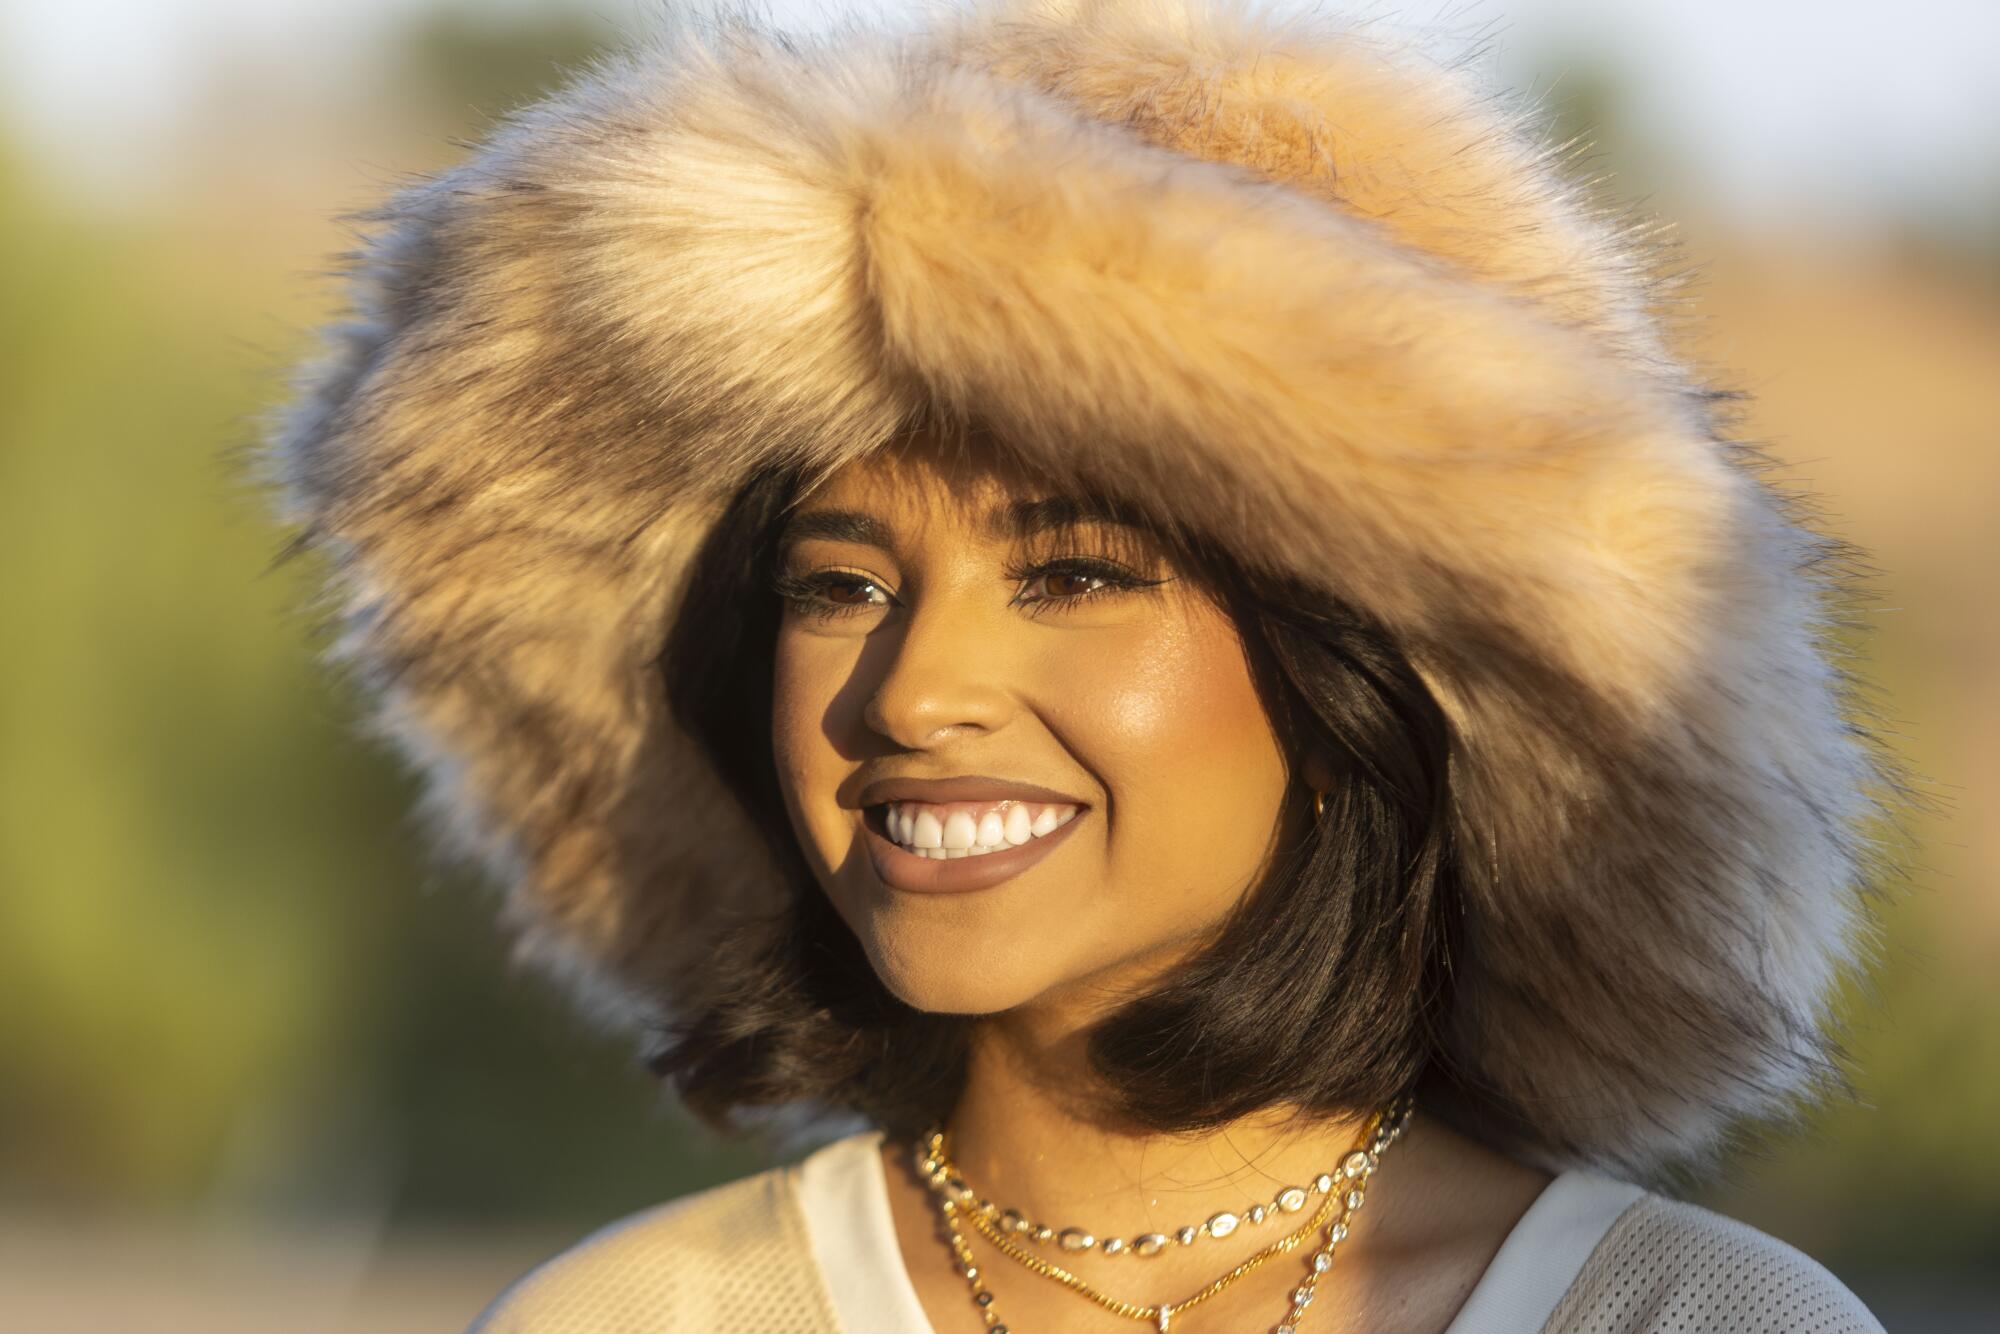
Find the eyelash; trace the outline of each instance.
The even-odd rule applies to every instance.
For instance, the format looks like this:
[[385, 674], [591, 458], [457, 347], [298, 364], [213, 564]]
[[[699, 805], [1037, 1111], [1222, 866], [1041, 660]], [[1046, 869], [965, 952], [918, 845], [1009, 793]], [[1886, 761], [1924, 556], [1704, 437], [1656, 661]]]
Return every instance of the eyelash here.
[[[1167, 580], [1142, 578], [1113, 563], [1092, 558], [1066, 557], [1008, 569], [1007, 576], [1017, 582], [1050, 574], [1079, 575], [1103, 580], [1102, 586], [1078, 595], [1016, 599], [1014, 604], [1026, 608], [1031, 616], [1073, 611], [1081, 604], [1121, 593], [1154, 587]], [[837, 604], [824, 601], [819, 591], [828, 586], [879, 586], [875, 580], [852, 572], [825, 571], [802, 577], [780, 571], [773, 580], [773, 590], [798, 613], [818, 620], [833, 620], [870, 609], [871, 603]]]

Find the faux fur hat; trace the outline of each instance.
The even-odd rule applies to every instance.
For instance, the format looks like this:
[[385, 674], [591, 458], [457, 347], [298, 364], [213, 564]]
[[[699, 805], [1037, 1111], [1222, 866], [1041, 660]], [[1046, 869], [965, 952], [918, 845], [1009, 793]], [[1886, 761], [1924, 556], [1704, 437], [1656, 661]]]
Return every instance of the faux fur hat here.
[[822, 472], [873, 452], [921, 410], [992, 423], [1033, 467], [1226, 539], [1246, 564], [1306, 580], [1371, 616], [1396, 639], [1446, 712], [1467, 918], [1451, 1044], [1523, 1158], [1640, 1174], [1712, 1149], [1739, 1118], [1781, 1115], [1837, 1074], [1826, 1018], [1831, 987], [1866, 939], [1861, 894], [1882, 868], [1874, 828], [1895, 783], [1834, 647], [1857, 589], [1853, 549], [1817, 532], [1723, 418], [1728, 399], [1670, 351], [1665, 313], [1682, 286], [1653, 232], [1589, 203], [1526, 105], [1483, 85], [1479, 66], [1383, 28], [1217, 0], [978, 0], [823, 36], [782, 35], [748, 12], [684, 14], [501, 126], [461, 164], [395, 195], [350, 267], [350, 309], [274, 424], [263, 459], [298, 549], [324, 553], [331, 660], [354, 672], [372, 704], [371, 724], [419, 769], [433, 846], [481, 864], [502, 887], [521, 955], [565, 977], [602, 1018], [635, 1026], [673, 1013], [687, 967], [733, 914], [772, 903], [778, 875], [726, 788], [672, 721], [653, 665], [674, 620], [691, 558], [733, 491], [773, 464]]

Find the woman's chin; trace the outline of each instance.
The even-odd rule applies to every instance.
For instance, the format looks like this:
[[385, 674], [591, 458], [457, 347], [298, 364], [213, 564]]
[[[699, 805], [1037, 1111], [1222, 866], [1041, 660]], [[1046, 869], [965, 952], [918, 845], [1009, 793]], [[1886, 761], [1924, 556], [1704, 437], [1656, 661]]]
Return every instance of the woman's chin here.
[[1028, 1002], [1047, 989], [1048, 979], [1038, 973], [1031, 978], [1016, 970], [982, 963], [977, 953], [923, 950], [915, 954], [883, 950], [872, 944], [866, 950], [878, 976], [889, 992], [914, 1009], [935, 1014], [981, 1015], [1002, 1012]]

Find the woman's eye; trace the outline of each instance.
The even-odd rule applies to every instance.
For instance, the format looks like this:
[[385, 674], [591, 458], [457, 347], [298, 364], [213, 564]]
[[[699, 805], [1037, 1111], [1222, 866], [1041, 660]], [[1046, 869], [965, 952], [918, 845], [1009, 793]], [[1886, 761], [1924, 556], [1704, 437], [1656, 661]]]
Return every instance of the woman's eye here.
[[798, 576], [782, 572], [773, 580], [774, 591], [799, 613], [815, 618], [826, 619], [853, 614], [887, 604], [890, 599], [873, 578], [849, 572], [822, 571], [808, 576]]
[[1073, 610], [1083, 604], [1129, 591], [1153, 587], [1168, 580], [1143, 578], [1114, 563], [1089, 558], [1067, 558], [1043, 563], [1017, 573], [1029, 590], [1041, 585], [1047, 592], [1017, 597], [1016, 603], [1037, 616], [1053, 611]]
[[1054, 596], [1063, 597], [1086, 595], [1096, 592], [1096, 588], [1080, 586], [1095, 581], [1100, 584], [1107, 582], [1103, 576], [1075, 570], [1058, 570], [1042, 576], [1042, 583]]
[[[1130, 590], [1149, 588], [1169, 581], [1143, 578], [1112, 562], [1068, 557], [1006, 572], [1022, 588], [1011, 604], [1035, 616], [1073, 609], [1085, 603]], [[872, 578], [855, 572], [825, 570], [802, 576], [781, 571], [773, 580], [773, 589], [796, 613], [816, 620], [831, 620], [895, 604], [895, 599]]]

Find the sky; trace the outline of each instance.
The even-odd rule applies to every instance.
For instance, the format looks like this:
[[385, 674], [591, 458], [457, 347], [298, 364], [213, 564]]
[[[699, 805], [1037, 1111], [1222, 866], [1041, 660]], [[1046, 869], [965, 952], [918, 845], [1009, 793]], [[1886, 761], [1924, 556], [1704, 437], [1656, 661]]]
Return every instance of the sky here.
[[[2000, 207], [2000, 0], [1901, 0], [1895, 5], [1833, 0], [1363, 0], [1361, 11], [1488, 30], [1504, 67], [1558, 86], [1564, 58], [1603, 61], [1624, 86], [1626, 129], [1685, 164], [1720, 207], [1752, 223], [1805, 206], [1864, 219], [1883, 210], [1957, 211], [1980, 223]], [[0, 113], [31, 145], [106, 169], [143, 161], [156, 132], [189, 104], [219, 51], [250, 51], [294, 88], [333, 87], [388, 27], [424, 0], [101, 0], [68, 6], [51, 0], [0, 0]], [[764, 0], [772, 11], [805, 28], [834, 10], [908, 8], [896, 0]], [[580, 0], [588, 9], [628, 25], [658, 0]], [[477, 0], [481, 11], [530, 10], [536, 0]]]

